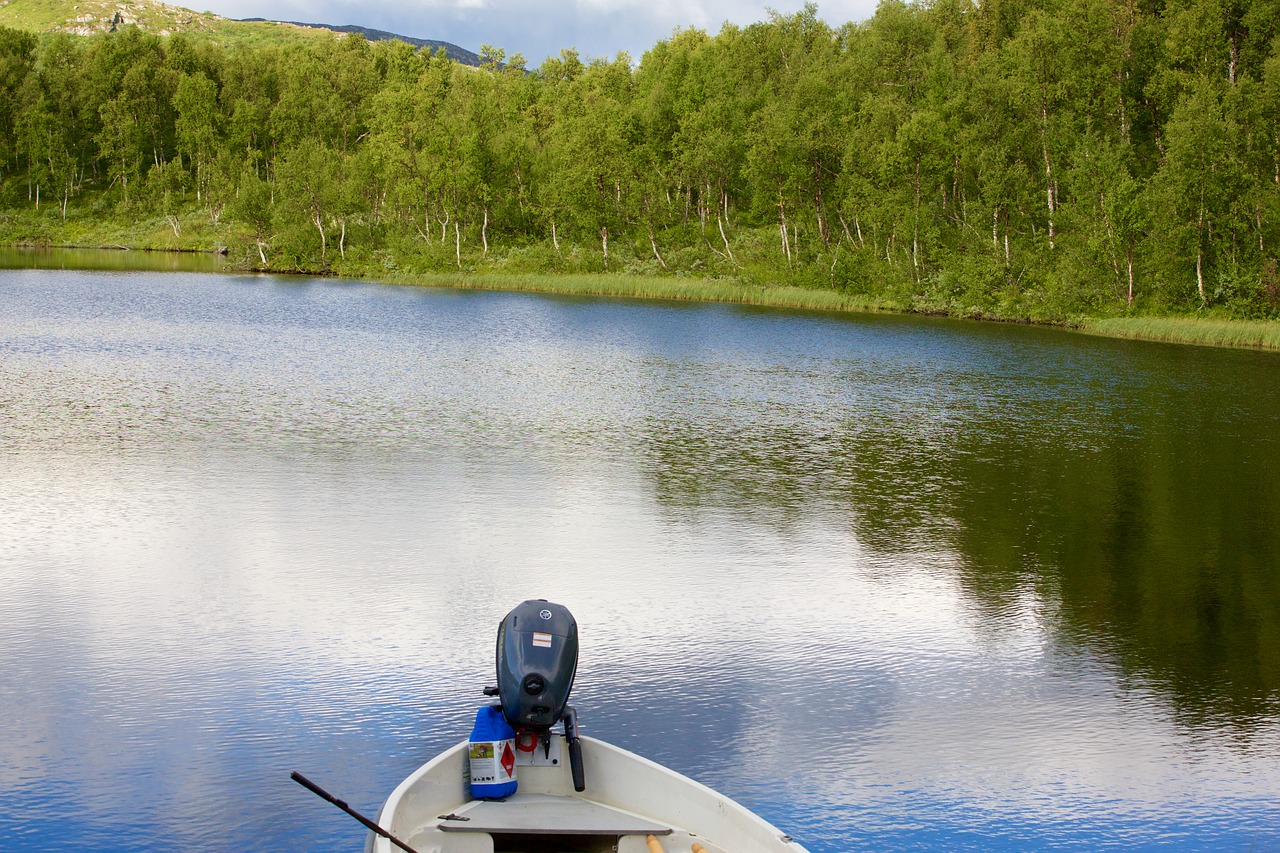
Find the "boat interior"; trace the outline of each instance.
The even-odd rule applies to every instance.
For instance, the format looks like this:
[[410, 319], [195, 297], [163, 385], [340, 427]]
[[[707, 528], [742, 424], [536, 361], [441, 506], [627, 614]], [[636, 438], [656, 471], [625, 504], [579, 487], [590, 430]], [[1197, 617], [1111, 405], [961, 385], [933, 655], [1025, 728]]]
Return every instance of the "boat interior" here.
[[[453, 841], [463, 842], [456, 848], [467, 853], [653, 853], [655, 844], [663, 853], [689, 853], [697, 839], [683, 831], [613, 807], [577, 797], [540, 793], [522, 793], [499, 801], [473, 801], [447, 815], [440, 816], [437, 828], [450, 840], [440, 851], [454, 851]], [[702, 849], [715, 853], [715, 846], [702, 843]]]

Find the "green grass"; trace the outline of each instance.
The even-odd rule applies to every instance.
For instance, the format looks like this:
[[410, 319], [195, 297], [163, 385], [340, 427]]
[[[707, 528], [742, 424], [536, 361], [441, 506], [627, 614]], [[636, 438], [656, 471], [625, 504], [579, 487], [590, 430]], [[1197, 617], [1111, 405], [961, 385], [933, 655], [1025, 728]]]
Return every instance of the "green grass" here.
[[195, 39], [209, 39], [222, 44], [242, 44], [255, 47], [296, 42], [300, 40], [333, 38], [333, 34], [327, 31], [270, 22], [248, 22], [234, 21], [206, 12], [198, 12], [152, 0], [12, 0], [0, 8], [0, 25], [37, 33], [59, 31], [86, 35], [108, 31], [117, 10], [121, 9], [127, 23], [147, 32], [162, 36], [181, 33]]
[[16, 28], [40, 32], [56, 30], [85, 34], [109, 30], [118, 9], [126, 22], [135, 23], [142, 29], [153, 32], [211, 29], [221, 18], [207, 13], [200, 13], [150, 0], [126, 0], [120, 3], [103, 0], [11, 0], [0, 9], [0, 24]]
[[[557, 294], [707, 302], [851, 313], [879, 312], [944, 314], [978, 319], [1027, 321], [1050, 325], [1069, 324], [1089, 334], [1177, 343], [1280, 351], [1280, 321], [1246, 321], [1219, 317], [1153, 316], [1122, 318], [1082, 318], [1075, 321], [1029, 317], [1018, 311], [977, 313], [954, 306], [905, 301], [888, 293], [881, 295], [848, 294], [821, 287], [762, 282], [763, 274], [660, 275], [634, 269], [632, 273], [541, 269], [546, 257], [518, 249], [490, 263], [512, 269], [479, 268], [468, 272], [440, 272], [398, 270], [385, 259], [421, 263], [424, 258], [398, 257], [387, 252], [349, 252], [350, 261], [333, 260], [335, 273], [347, 277], [386, 281], [394, 284]], [[0, 212], [0, 242], [10, 245], [116, 247], [165, 251], [210, 252], [225, 246], [231, 249], [230, 265], [250, 269], [258, 266], [257, 249], [242, 227], [228, 220], [214, 225], [204, 210], [188, 205], [177, 212], [179, 231], [176, 235], [168, 218], [138, 209], [128, 216], [98, 214], [91, 205], [72, 211], [64, 222], [55, 203], [45, 203], [38, 212], [29, 205]], [[273, 272], [298, 272], [282, 254], [270, 250]]]
[[1086, 333], [1115, 337], [1210, 346], [1280, 350], [1280, 321], [1253, 321], [1211, 318], [1179, 317], [1136, 317], [1128, 318], [1085, 319], [1080, 328]]
[[43, 206], [39, 214], [30, 210], [0, 211], [0, 242], [20, 246], [49, 246], [99, 248], [127, 248], [154, 251], [214, 251], [226, 245], [234, 236], [233, 229], [225, 224], [214, 226], [204, 211], [188, 209], [177, 216], [179, 230], [176, 235], [171, 224], [164, 216], [137, 214], [130, 217], [104, 220], [83, 212], [74, 212], [65, 222], [60, 219], [55, 202]]
[[494, 290], [688, 301], [718, 302], [773, 307], [845, 312], [871, 312], [887, 310], [888, 306], [871, 299], [829, 291], [788, 286], [761, 286], [730, 280], [626, 275], [622, 274], [478, 274], [428, 274], [377, 276], [381, 280], [399, 284], [452, 287], [465, 289]]

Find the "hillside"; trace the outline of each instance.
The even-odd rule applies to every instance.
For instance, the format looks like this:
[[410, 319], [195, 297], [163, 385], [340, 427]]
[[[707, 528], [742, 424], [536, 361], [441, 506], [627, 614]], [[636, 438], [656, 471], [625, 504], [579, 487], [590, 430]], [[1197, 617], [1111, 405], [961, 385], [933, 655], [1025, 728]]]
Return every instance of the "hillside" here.
[[452, 43], [439, 40], [418, 38], [355, 25], [335, 25], [289, 21], [283, 22], [275, 22], [260, 18], [241, 19], [248, 23], [274, 23], [297, 27], [325, 30], [337, 33], [358, 33], [370, 41], [400, 40], [417, 48], [426, 48], [432, 51], [444, 49], [448, 57], [464, 65], [479, 67], [481, 60], [479, 55]]
[[479, 65], [479, 57], [473, 52], [443, 41], [415, 38], [359, 27], [272, 21], [259, 18], [243, 20], [228, 19], [209, 12], [200, 12], [152, 0], [0, 0], [0, 25], [33, 32], [66, 32], [85, 36], [108, 32], [123, 26], [136, 26], [141, 30], [163, 36], [181, 33], [190, 37], [207, 38], [223, 44], [238, 43], [261, 45], [322, 37], [330, 33], [360, 33], [372, 41], [398, 39], [416, 47], [445, 48], [448, 56], [463, 64]]

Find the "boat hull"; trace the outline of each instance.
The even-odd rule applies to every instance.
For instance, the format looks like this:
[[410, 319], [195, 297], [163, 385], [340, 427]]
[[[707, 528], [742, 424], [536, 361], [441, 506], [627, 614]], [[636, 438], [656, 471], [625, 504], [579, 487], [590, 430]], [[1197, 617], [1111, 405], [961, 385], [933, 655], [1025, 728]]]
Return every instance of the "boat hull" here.
[[[709, 853], [806, 853], [803, 847], [748, 809], [709, 788], [656, 763], [599, 740], [585, 737], [581, 739], [587, 790], [575, 793], [568, 762], [518, 767], [518, 793], [502, 802], [478, 802], [470, 798], [466, 742], [447, 750], [404, 780], [385, 802], [377, 823], [420, 853], [522, 853], [527, 850], [615, 851], [619, 853], [649, 853], [651, 836], [665, 853], [689, 853], [696, 843]], [[385, 838], [370, 834], [366, 853], [394, 853], [398, 849]]]

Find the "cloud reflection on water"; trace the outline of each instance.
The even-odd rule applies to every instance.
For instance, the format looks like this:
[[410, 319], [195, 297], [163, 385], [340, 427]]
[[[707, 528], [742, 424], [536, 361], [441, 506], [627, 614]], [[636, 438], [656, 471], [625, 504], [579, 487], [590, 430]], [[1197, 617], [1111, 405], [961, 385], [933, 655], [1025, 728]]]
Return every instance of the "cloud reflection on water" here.
[[[164, 315], [173, 284], [143, 277], [127, 297], [87, 276], [91, 320], [34, 284], [1, 327], [0, 567], [9, 593], [0, 605], [0, 706], [15, 722], [1, 738], [0, 789], [23, 797], [29, 816], [3, 815], [0, 826], [49, 829], [75, 809], [94, 838], [118, 830], [145, 839], [275, 839], [285, 846], [327, 846], [359, 835], [280, 785], [294, 765], [332, 773], [352, 802], [376, 803], [412, 767], [464, 733], [492, 667], [492, 636], [500, 615], [525, 596], [565, 602], [584, 626], [578, 700], [586, 728], [739, 796], [819, 850], [915, 844], [1009, 844], [1035, 837], [1095, 846], [1239, 839], [1276, 816], [1278, 729], [1274, 713], [1241, 713], [1233, 698], [1176, 682], [1194, 671], [1242, 672], [1249, 637], [1197, 669], [1153, 655], [1148, 628], [1124, 622], [1124, 579], [1151, 577], [1144, 562], [1099, 568], [1087, 557], [1106, 549], [1089, 527], [1120, 509], [1102, 499], [1126, 470], [1160, 504], [1173, 466], [1117, 467], [1107, 453], [1138, 459], [1184, 458], [1207, 433], [1179, 429], [1178, 390], [1149, 384], [1140, 405], [1127, 405], [1105, 364], [1143, 355], [1026, 330], [967, 330], [900, 320], [851, 324], [813, 316], [311, 284], [254, 284], [220, 279], [176, 293], [190, 325]], [[1185, 514], [1144, 512], [1145, 555], [1172, 555]], [[1226, 386], [1215, 411], [1250, 413], [1239, 388]], [[1111, 433], [1117, 420], [1139, 426], [1139, 451]], [[1238, 422], [1232, 434], [1258, 455], [1269, 446]], [[128, 804], [150, 798], [161, 805], [140, 824]], [[244, 796], [255, 806], [231, 812], [227, 798]], [[1262, 667], [1252, 689], [1275, 690]], [[1275, 586], [1255, 587], [1265, 608]]]

